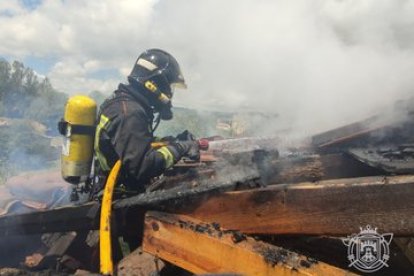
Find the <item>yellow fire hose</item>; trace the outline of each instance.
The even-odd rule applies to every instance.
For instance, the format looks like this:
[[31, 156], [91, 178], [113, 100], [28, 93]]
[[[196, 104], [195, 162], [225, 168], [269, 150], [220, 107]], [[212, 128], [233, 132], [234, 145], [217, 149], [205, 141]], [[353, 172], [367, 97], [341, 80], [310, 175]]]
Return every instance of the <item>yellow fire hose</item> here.
[[100, 236], [100, 270], [101, 274], [106, 275], [113, 275], [112, 245], [111, 238], [111, 217], [112, 201], [113, 193], [116, 182], [120, 169], [122, 161], [118, 160], [113, 167], [110, 172], [105, 186], [104, 191], [102, 202], [100, 220], [100, 228], [99, 232]]
[[[121, 165], [121, 161], [119, 159], [113, 167], [110, 172], [105, 185], [102, 202], [100, 218], [100, 227], [99, 231], [100, 237], [100, 270], [101, 274], [106, 275], [113, 275], [112, 243], [111, 236], [111, 219], [112, 203], [113, 193], [118, 175], [120, 170]], [[155, 143], [151, 147], [155, 148], [167, 145], [164, 143]]]
[[[106, 275], [113, 275], [112, 245], [111, 238], [111, 214], [113, 193], [118, 175], [121, 167], [121, 162], [122, 161], [118, 160], [113, 167], [110, 172], [105, 185], [103, 197], [102, 202], [100, 220], [100, 228], [99, 232], [100, 236], [100, 270], [101, 274]], [[198, 141], [201, 150], [208, 150], [208, 140], [202, 139]], [[153, 142], [150, 146], [154, 149], [164, 146], [169, 144], [165, 142]]]

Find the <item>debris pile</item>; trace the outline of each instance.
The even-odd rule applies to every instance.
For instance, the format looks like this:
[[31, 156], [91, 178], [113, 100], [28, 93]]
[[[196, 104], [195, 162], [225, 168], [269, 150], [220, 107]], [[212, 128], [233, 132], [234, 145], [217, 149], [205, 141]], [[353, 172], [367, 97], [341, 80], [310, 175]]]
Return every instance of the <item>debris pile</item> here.
[[[119, 275], [130, 275], [134, 271], [149, 275], [156, 270], [163, 275], [178, 275], [188, 273], [243, 273], [249, 275], [273, 275], [278, 273], [312, 275], [350, 275], [362, 272], [350, 264], [342, 238], [358, 232], [367, 225], [372, 225], [381, 233], [394, 233], [386, 261], [378, 252], [370, 260], [382, 260], [386, 265], [376, 275], [414, 275], [414, 223], [412, 216], [414, 209], [414, 115], [409, 106], [397, 105], [400, 116], [395, 120], [378, 116], [313, 136], [310, 143], [299, 147], [280, 150], [279, 138], [244, 138], [212, 141], [210, 150], [202, 154], [201, 162], [181, 162], [149, 186], [146, 193], [116, 200], [113, 205], [113, 260]], [[22, 214], [8, 214], [0, 217], [1, 267], [23, 268], [27, 271], [53, 271], [57, 273], [99, 273], [99, 267], [99, 224], [100, 202], [94, 202]]]

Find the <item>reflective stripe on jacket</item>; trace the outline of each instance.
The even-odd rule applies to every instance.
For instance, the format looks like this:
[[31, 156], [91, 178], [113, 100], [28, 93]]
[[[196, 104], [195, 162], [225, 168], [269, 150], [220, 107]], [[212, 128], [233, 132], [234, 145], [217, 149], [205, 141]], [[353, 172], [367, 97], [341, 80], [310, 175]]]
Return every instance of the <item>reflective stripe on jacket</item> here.
[[95, 139], [95, 152], [101, 170], [107, 173], [119, 158], [122, 162], [121, 177], [121, 182], [129, 188], [142, 191], [151, 178], [158, 176], [175, 163], [174, 157], [169, 148], [170, 147], [162, 147], [156, 150], [151, 148], [151, 143], [155, 139], [152, 132], [153, 112], [146, 98], [129, 85], [120, 84], [114, 94], [101, 105]]

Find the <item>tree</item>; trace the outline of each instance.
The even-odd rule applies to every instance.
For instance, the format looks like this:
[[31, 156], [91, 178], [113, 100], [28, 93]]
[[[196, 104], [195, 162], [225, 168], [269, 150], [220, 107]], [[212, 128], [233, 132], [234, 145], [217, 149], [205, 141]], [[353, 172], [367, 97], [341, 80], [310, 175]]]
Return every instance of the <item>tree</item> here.
[[12, 65], [11, 84], [12, 84], [14, 88], [21, 88], [23, 85], [24, 74], [25, 70], [23, 63], [16, 61], [14, 61]]
[[64, 105], [67, 99], [67, 95], [63, 93], [56, 91], [52, 86], [48, 78], [45, 78], [38, 86], [37, 92], [37, 96], [31, 100], [25, 113], [25, 118], [30, 118], [38, 121], [46, 125], [48, 129], [49, 134], [57, 135], [57, 130], [56, 126], [58, 121], [63, 117]]
[[11, 67], [9, 63], [5, 60], [4, 59], [0, 59], [0, 101], [2, 100], [3, 96], [7, 90], [9, 86], [11, 74]]
[[22, 118], [24, 113], [24, 109], [27, 105], [29, 100], [27, 98], [23, 84], [24, 81], [25, 71], [24, 65], [20, 62], [14, 61], [11, 67], [11, 73], [10, 82], [4, 95], [2, 99], [6, 108], [5, 111], [5, 115], [11, 117], [18, 118]]
[[39, 82], [37, 77], [33, 70], [30, 68], [25, 68], [24, 73], [24, 81], [23, 85], [25, 90], [25, 94], [32, 97], [36, 96], [38, 92]]
[[23, 63], [16, 61], [11, 64], [4, 59], [0, 59], [0, 116], [10, 117], [10, 124], [0, 126], [0, 180], [6, 176], [9, 176], [23, 170], [44, 168], [48, 166], [47, 161], [56, 161], [59, 155], [57, 154], [55, 149], [50, 146], [50, 139], [41, 133], [33, 129], [33, 119], [47, 126], [49, 135], [57, 135], [57, 123], [63, 115], [64, 105], [67, 99], [67, 95], [56, 91], [52, 86], [48, 78], [40, 79], [31, 68], [25, 68]]

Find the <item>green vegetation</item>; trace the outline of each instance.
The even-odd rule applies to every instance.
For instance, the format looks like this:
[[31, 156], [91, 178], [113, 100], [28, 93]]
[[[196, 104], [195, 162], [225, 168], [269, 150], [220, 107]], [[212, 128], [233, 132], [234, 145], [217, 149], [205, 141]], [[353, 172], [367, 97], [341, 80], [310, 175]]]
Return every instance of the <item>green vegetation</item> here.
[[66, 103], [67, 95], [59, 92], [54, 89], [47, 78], [39, 78], [32, 69], [24, 67], [22, 63], [15, 61], [11, 64], [4, 60], [0, 60], [0, 117], [27, 119], [35, 120], [47, 126], [49, 134], [57, 134], [56, 123], [62, 116], [64, 103]]
[[170, 121], [162, 121], [155, 134], [160, 137], [171, 135], [175, 135], [187, 129], [197, 137], [201, 137], [220, 136], [225, 138], [249, 136], [264, 135], [272, 135], [271, 130], [267, 131], [260, 126], [266, 125], [265, 122], [274, 121], [278, 116], [274, 114], [266, 114], [258, 112], [237, 112], [222, 112], [190, 109], [184, 108], [173, 108], [174, 118]]
[[[0, 59], [0, 184], [7, 177], [14, 175], [21, 171], [47, 168], [51, 164], [56, 165], [60, 155], [56, 147], [51, 147], [51, 137], [58, 135], [57, 128], [57, 122], [63, 117], [64, 107], [68, 95], [55, 90], [47, 78], [40, 77], [31, 69], [24, 66], [21, 62], [15, 61], [11, 64], [5, 60]], [[187, 129], [197, 137], [205, 137], [217, 135], [225, 137], [235, 137], [245, 135], [250, 135], [257, 130], [257, 123], [251, 119], [256, 116], [250, 113], [246, 118], [234, 113], [201, 111], [184, 108], [174, 108], [174, 119], [170, 121], [162, 121], [155, 134], [160, 137], [178, 134]], [[99, 107], [106, 97], [101, 91], [92, 91], [88, 95], [96, 101]], [[262, 120], [262, 116], [256, 117]]]
[[161, 122], [155, 134], [160, 137], [178, 134], [187, 129], [197, 137], [206, 137], [211, 135], [214, 133], [215, 123], [217, 119], [216, 115], [210, 112], [200, 112], [195, 110], [183, 108], [174, 108], [173, 110], [174, 118], [170, 121], [161, 121]]
[[37, 76], [33, 70], [24, 66], [21, 62], [15, 61], [11, 64], [4, 60], [0, 59], [0, 184], [4, 179], [21, 171], [46, 168], [52, 160], [56, 160], [59, 156], [55, 148], [50, 147], [50, 135], [57, 135], [57, 131], [56, 126], [63, 114], [63, 108], [67, 98], [66, 94], [58, 92], [53, 88], [48, 79]]

